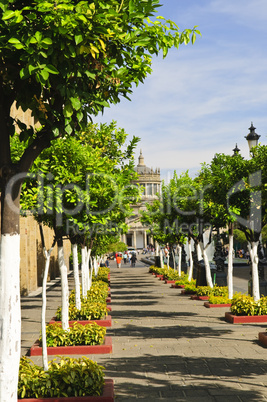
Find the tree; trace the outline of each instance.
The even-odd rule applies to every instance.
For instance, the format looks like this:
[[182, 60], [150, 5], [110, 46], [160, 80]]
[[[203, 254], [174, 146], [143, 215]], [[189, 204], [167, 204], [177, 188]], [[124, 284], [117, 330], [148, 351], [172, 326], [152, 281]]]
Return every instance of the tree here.
[[[1, 180], [1, 219], [0, 316], [2, 337], [0, 341], [0, 399], [4, 402], [14, 402], [16, 398], [16, 390], [19, 362], [20, 325], [19, 284], [19, 207], [21, 183], [33, 162], [43, 149], [47, 148], [53, 139], [66, 133], [70, 135], [87, 124], [88, 115], [95, 115], [110, 103], [118, 103], [121, 97], [128, 98], [132, 91], [132, 85], [143, 81], [147, 75], [151, 73], [151, 55], [158, 54], [162, 49], [164, 58], [170, 48], [174, 46], [178, 48], [181, 43], [194, 42], [197, 30], [186, 30], [181, 33], [175, 24], [158, 18], [153, 23], [150, 19], [159, 7], [158, 0], [126, 0], [119, 2], [115, 0], [102, 1], [54, 0], [40, 1], [22, 0], [8, 0], [0, 4], [0, 40], [1, 58], [0, 99], [1, 141], [0, 158]], [[21, 129], [20, 138], [28, 142], [24, 153], [15, 165], [11, 162], [10, 147], [10, 138], [14, 133], [14, 120]], [[14, 102], [24, 110], [30, 109], [35, 120], [39, 121], [40, 126], [38, 130], [33, 127], [27, 127], [17, 118], [10, 117], [10, 108]]]
[[[62, 287], [62, 328], [68, 330], [68, 292], [67, 269], [64, 261], [63, 250], [63, 238], [69, 238], [73, 246], [74, 263], [76, 259], [77, 242], [81, 247], [82, 255], [82, 285], [84, 297], [89, 289], [88, 266], [90, 254], [86, 255], [86, 242], [90, 243], [90, 251], [97, 236], [98, 242], [101, 234], [105, 236], [109, 233], [114, 236], [124, 223], [130, 211], [129, 207], [131, 202], [128, 198], [138, 194], [135, 186], [130, 187], [130, 182], [135, 176], [133, 161], [133, 150], [138, 140], [135, 136], [130, 143], [126, 145], [126, 133], [122, 130], [117, 130], [114, 122], [108, 126], [103, 124], [99, 130], [96, 125], [92, 125], [77, 138], [66, 138], [54, 140], [51, 147], [43, 151], [33, 164], [31, 170], [30, 179], [33, 175], [33, 182], [24, 184], [22, 190], [22, 204], [25, 209], [30, 209], [39, 223], [44, 223], [54, 230], [56, 240], [58, 244], [58, 256]], [[76, 297], [80, 294], [79, 282], [76, 274]], [[122, 146], [126, 147], [126, 151], [120, 151]], [[77, 263], [74, 268], [77, 275]], [[101, 129], [106, 134], [104, 139]], [[114, 152], [111, 158], [109, 152]], [[118, 139], [115, 147], [115, 138]]]

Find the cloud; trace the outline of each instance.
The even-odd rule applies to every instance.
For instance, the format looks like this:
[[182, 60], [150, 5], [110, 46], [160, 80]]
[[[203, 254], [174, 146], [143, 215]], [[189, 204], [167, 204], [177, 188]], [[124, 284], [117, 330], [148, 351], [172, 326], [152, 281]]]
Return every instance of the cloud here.
[[[153, 73], [144, 83], [133, 91], [132, 102], [124, 101], [104, 113], [103, 121], [117, 120], [120, 127], [124, 127], [129, 134], [141, 137], [140, 147], [145, 157], [145, 161], [149, 167], [159, 167], [163, 170], [196, 170], [202, 162], [211, 160], [216, 152], [232, 153], [236, 141], [244, 156], [248, 156], [247, 146], [245, 138], [252, 120], [257, 129], [258, 134], [262, 135], [261, 140], [266, 142], [267, 120], [267, 60], [265, 39], [264, 35], [257, 36], [256, 32], [267, 17], [267, 2], [258, 0], [250, 1], [245, 0], [225, 1], [215, 0], [189, 1], [165, 0], [165, 10], [172, 12], [174, 21], [176, 14], [181, 19], [186, 16], [188, 20], [198, 20], [203, 32], [203, 37], [197, 40], [194, 46], [181, 47], [178, 51], [172, 49], [166, 59], [155, 58], [152, 65]], [[164, 10], [160, 14], [165, 15]]]

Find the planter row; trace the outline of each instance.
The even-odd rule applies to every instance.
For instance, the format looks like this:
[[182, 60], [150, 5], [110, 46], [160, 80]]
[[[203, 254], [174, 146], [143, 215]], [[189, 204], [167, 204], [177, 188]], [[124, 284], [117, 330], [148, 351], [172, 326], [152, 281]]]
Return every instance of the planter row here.
[[[235, 315], [230, 312], [225, 312], [225, 320], [230, 323], [234, 324], [251, 323], [267, 323], [267, 315], [253, 316], [239, 316]], [[267, 347], [267, 332], [259, 332], [258, 337], [259, 343], [263, 346]], [[204, 306], [207, 308], [211, 308], [230, 307], [232, 304], [212, 304], [208, 302], [204, 302]], [[210, 296], [198, 296], [194, 294], [190, 296], [192, 300], [208, 300]], [[183, 285], [176, 285], [172, 284], [171, 288], [183, 288]], [[182, 289], [181, 294], [186, 295], [190, 295], [183, 290]], [[155, 275], [162, 280], [163, 280], [163, 275]], [[165, 283], [175, 283], [175, 281], [169, 281], [165, 280]]]
[[[108, 354], [112, 353], [112, 338], [106, 335], [103, 345], [87, 345], [69, 346], [47, 347], [47, 355], [79, 355], [102, 354]], [[112, 379], [105, 379], [103, 394], [100, 396], [69, 397], [35, 398], [30, 398], [18, 399], [18, 401], [25, 402], [114, 402], [114, 383]], [[69, 321], [70, 328], [76, 322], [80, 323], [78, 324], [85, 325], [91, 323], [96, 323], [101, 326], [108, 327], [112, 326], [111, 316], [109, 314], [105, 319], [99, 320], [81, 321]], [[30, 356], [42, 356], [42, 346], [38, 339], [31, 348], [30, 351]], [[109, 296], [106, 300], [107, 303], [111, 303], [110, 293]], [[54, 317], [50, 322], [50, 324], [57, 322]], [[111, 306], [108, 306], [108, 310], [111, 311]], [[110, 274], [108, 279], [110, 280]]]

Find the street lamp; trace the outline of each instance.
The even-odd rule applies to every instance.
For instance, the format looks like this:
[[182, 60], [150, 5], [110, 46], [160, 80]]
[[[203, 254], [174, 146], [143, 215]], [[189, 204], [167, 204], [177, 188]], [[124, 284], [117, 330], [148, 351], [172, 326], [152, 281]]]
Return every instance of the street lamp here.
[[237, 143], [235, 147], [233, 150], [234, 154], [231, 156], [235, 156], [239, 154], [240, 150], [237, 145]]
[[258, 145], [258, 141], [260, 137], [255, 131], [256, 128], [253, 125], [253, 123], [251, 123], [251, 127], [249, 128], [250, 132], [246, 137], [245, 135], [246, 140], [248, 141], [249, 151], [251, 152], [252, 147], [253, 147]]

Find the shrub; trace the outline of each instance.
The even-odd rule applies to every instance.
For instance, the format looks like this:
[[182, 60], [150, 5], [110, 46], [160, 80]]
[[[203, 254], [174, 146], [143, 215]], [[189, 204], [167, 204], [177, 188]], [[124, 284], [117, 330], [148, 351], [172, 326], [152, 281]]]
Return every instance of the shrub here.
[[[69, 320], [73, 321], [74, 320], [98, 320], [102, 319], [107, 316], [108, 312], [107, 306], [105, 302], [95, 302], [84, 300], [81, 303], [81, 308], [80, 310], [76, 308], [74, 304], [69, 304]], [[62, 316], [61, 315], [61, 308], [60, 306], [57, 310], [56, 315], [56, 321], [61, 321]]]
[[104, 377], [103, 372], [104, 368], [91, 360], [85, 357], [78, 359], [67, 357], [61, 357], [58, 364], [55, 359], [49, 362], [49, 368], [46, 373], [41, 366], [35, 365], [29, 358], [22, 357], [20, 361], [18, 388], [18, 398], [40, 398], [59, 397], [82, 396], [99, 396], [103, 393]]
[[208, 300], [210, 304], [231, 304], [231, 299], [228, 298], [228, 295], [220, 296], [210, 295]]
[[185, 275], [184, 277], [180, 279], [175, 282], [175, 285], [194, 285], [195, 287], [196, 283], [196, 280], [194, 279], [192, 279], [189, 283], [188, 279], [188, 275]]
[[195, 294], [197, 292], [197, 288], [196, 288], [195, 284], [188, 283], [190, 284], [185, 285], [184, 289], [184, 293], [193, 294]]
[[[82, 296], [82, 288], [80, 289], [81, 295], [81, 300], [82, 302], [91, 301], [100, 301], [105, 302], [105, 301], [108, 296], [108, 283], [101, 280], [98, 281], [94, 281], [91, 286], [90, 290], [87, 292], [87, 296], [85, 297]], [[75, 304], [75, 290], [72, 290], [69, 297], [69, 303], [71, 304]]]
[[231, 302], [231, 307], [230, 309], [233, 314], [238, 316], [243, 315], [247, 316], [262, 315], [266, 315], [267, 313], [267, 297], [262, 297], [258, 302], [254, 301], [253, 297], [248, 295], [240, 294], [241, 293], [234, 295], [234, 296]]
[[208, 296], [212, 295], [217, 296], [223, 296], [228, 295], [228, 288], [226, 287], [220, 287], [216, 285], [212, 288], [208, 286], [201, 286], [197, 287], [197, 295], [200, 296]]
[[109, 282], [108, 277], [109, 271], [110, 273], [110, 268], [106, 267], [100, 267], [98, 271], [97, 277], [93, 274], [92, 278], [93, 282], [96, 281], [102, 281], [107, 283]]
[[[106, 333], [106, 328], [100, 326], [95, 323], [83, 325], [76, 323], [67, 331], [63, 330], [61, 324], [57, 323], [52, 324], [48, 324], [46, 327], [47, 347], [52, 347], [62, 346], [87, 345], [99, 345], [103, 344]], [[41, 342], [41, 335], [39, 339]]]

